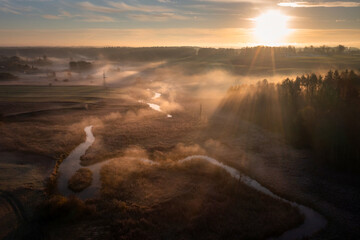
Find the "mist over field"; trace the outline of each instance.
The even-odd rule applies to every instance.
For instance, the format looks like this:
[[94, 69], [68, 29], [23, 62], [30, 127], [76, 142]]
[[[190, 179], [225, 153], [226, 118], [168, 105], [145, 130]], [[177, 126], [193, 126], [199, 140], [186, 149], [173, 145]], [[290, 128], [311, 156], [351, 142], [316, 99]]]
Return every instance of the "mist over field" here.
[[358, 228], [360, 221], [358, 208], [360, 159], [359, 131], [360, 53], [359, 49], [340, 46], [334, 47], [249, 47], [238, 49], [226, 49], [183, 47], [159, 48], [0, 48], [0, 222], [0, 238], [7, 239], [265, 239], [273, 238], [284, 239], [355, 239], [360, 236]]
[[0, 240], [160, 240], [227, 240], [270, 239], [289, 240], [360, 239], [360, 18], [360, 2], [356, 0], [301, 1], [271, 0], [262, 1], [234, 0], [60, 0], [0, 0]]

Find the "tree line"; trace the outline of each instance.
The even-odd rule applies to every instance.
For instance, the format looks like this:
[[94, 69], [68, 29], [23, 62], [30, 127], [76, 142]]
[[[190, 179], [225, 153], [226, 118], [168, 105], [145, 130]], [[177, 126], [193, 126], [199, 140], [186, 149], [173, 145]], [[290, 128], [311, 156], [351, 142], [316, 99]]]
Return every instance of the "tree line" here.
[[318, 158], [333, 166], [360, 171], [360, 75], [352, 70], [338, 71], [330, 71], [325, 75], [310, 74], [299, 76], [294, 79], [286, 79], [276, 84], [265, 80], [252, 85], [237, 85], [230, 88], [226, 97], [221, 104], [220, 111], [231, 111], [241, 118], [255, 123], [264, 128], [281, 133], [287, 141], [297, 147], [311, 148], [317, 154]]
[[218, 48], [196, 47], [143, 47], [139, 48], [125, 47], [107, 47], [103, 48], [87, 47], [72, 48], [70, 47], [55, 47], [49, 48], [33, 47], [5, 48], [0, 48], [0, 55], [9, 56], [21, 56], [31, 58], [38, 58], [38, 56], [48, 56], [60, 58], [75, 58], [79, 56], [86, 56], [95, 59], [104, 59], [122, 61], [151, 61], [175, 59], [190, 57], [225, 57], [229, 58], [234, 57], [251, 58], [259, 54], [269, 56], [285, 56], [327, 55], [339, 55], [343, 54], [360, 55], [360, 49], [348, 47], [342, 45], [331, 47], [325, 46], [307, 46], [303, 47], [285, 46], [274, 47], [264, 46], [260, 46], [237, 48]]

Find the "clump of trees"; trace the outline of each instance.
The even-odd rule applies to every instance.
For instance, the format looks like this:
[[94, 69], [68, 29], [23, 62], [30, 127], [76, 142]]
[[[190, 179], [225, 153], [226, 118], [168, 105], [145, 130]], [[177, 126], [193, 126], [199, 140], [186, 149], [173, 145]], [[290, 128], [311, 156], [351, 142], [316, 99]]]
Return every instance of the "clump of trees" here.
[[92, 171], [86, 168], [79, 168], [81, 169], [77, 170], [75, 174], [69, 179], [68, 184], [68, 188], [75, 192], [80, 192], [82, 191], [91, 185], [92, 181]]
[[299, 51], [299, 53], [308, 54], [315, 54], [324, 55], [339, 54], [343, 54], [346, 50], [350, 50], [348, 48], [342, 45], [338, 45], [337, 47], [329, 47], [324, 45], [322, 46], [316, 47], [312, 46], [308, 47], [305, 47]]
[[8, 57], [4, 56], [0, 56], [0, 69], [2, 69], [8, 71], [26, 72], [31, 71], [38, 70], [32, 66], [28, 65], [26, 61], [16, 56]]
[[52, 65], [52, 61], [46, 56], [48, 55], [42, 55], [44, 56], [40, 57], [33, 61], [34, 64], [38, 66], [45, 66]]
[[92, 68], [92, 64], [90, 62], [82, 61], [71, 61], [69, 64], [70, 70], [73, 71], [78, 72], [91, 70]]
[[18, 78], [18, 77], [10, 73], [2, 72], [0, 72], [0, 81], [6, 81], [17, 80]]
[[84, 202], [74, 196], [70, 196], [69, 198], [59, 195], [53, 195], [44, 201], [39, 205], [37, 209], [38, 219], [39, 223], [44, 226], [48, 226], [53, 223], [57, 223], [61, 222], [66, 223], [73, 223], [85, 218], [90, 219], [88, 218], [93, 216], [95, 212], [95, 209], [88, 205]]
[[312, 149], [318, 154], [319, 158], [334, 166], [360, 170], [360, 75], [352, 71], [345, 70], [341, 72], [337, 71], [329, 71], [325, 76], [313, 74], [299, 76], [294, 79], [288, 78], [277, 84], [269, 83], [266, 79], [254, 85], [244, 85], [231, 87], [221, 106], [221, 111], [231, 111], [241, 118], [255, 123], [267, 129], [281, 133], [292, 144], [299, 147], [307, 147]]

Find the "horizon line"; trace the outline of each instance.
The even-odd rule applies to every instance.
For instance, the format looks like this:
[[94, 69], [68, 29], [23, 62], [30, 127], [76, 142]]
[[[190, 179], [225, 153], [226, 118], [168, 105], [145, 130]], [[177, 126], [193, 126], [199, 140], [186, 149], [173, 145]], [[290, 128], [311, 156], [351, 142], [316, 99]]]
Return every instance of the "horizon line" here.
[[347, 48], [353, 48], [360, 49], [359, 47], [351, 46], [347, 46], [341, 43], [328, 45], [324, 44], [298, 44], [293, 44], [270, 45], [258, 44], [239, 46], [228, 46], [230, 47], [222, 46], [207, 46], [185, 45], [166, 45], [160, 46], [162, 45], [146, 46], [133, 46], [119, 45], [109, 46], [103, 45], [105, 46], [83, 45], [78, 45], [68, 46], [66, 45], [62, 46], [38, 45], [40, 46], [34, 45], [24, 45], [10, 46], [12, 45], [4, 46], [0, 46], [0, 48], [93, 48], [97, 49], [106, 48], [159, 48], [206, 48], [229, 49], [241, 49], [249, 47], [253, 48], [254, 47], [269, 47], [273, 48], [290, 47], [298, 48], [313, 47], [328, 47], [333, 48], [341, 45]]

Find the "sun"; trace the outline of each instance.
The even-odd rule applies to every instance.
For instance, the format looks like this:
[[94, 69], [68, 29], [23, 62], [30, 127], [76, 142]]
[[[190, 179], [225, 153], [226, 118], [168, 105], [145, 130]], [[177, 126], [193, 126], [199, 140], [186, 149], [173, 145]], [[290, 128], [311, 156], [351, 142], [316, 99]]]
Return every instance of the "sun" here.
[[270, 10], [256, 18], [255, 19], [256, 26], [254, 30], [254, 34], [256, 39], [259, 44], [271, 46], [281, 45], [290, 31], [287, 26], [287, 24], [289, 17], [284, 15], [279, 11], [274, 10]]

